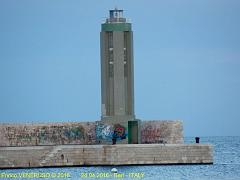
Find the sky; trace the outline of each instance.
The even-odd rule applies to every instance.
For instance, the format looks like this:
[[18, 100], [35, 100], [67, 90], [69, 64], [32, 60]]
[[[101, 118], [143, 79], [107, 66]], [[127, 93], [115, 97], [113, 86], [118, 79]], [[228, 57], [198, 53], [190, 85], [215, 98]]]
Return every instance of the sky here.
[[124, 16], [131, 19], [134, 36], [134, 63], [135, 113], [137, 118], [143, 120], [179, 120], [183, 122], [185, 136], [229, 136], [240, 135], [240, 4], [240, 0], [170, 0], [166, 1], [162, 0], [89, 0], [85, 1], [75, 0], [0, 0], [0, 123], [24, 123], [90, 121], [100, 120], [101, 113], [100, 60], [100, 38], [101, 24], [108, 15], [108, 10], [117, 7], [124, 10]]

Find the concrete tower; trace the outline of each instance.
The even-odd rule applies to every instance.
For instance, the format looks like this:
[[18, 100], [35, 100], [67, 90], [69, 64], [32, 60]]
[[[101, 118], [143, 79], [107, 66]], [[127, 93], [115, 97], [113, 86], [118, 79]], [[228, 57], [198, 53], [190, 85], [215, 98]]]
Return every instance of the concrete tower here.
[[134, 93], [133, 60], [133, 34], [131, 28], [131, 23], [127, 22], [126, 18], [123, 17], [123, 10], [113, 9], [115, 10], [110, 10], [109, 16], [101, 26], [101, 91], [102, 111], [101, 118], [102, 120], [121, 121], [130, 121], [135, 120], [134, 109]]

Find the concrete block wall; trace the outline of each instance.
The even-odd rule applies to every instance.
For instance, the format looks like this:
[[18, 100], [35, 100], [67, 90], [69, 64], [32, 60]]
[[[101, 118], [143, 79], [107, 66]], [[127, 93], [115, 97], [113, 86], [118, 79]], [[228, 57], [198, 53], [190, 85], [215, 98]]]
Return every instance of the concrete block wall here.
[[176, 144], [183, 143], [183, 126], [181, 121], [171, 121], [167, 120], [163, 121], [157, 120], [153, 120], [151, 121], [142, 121], [141, 124], [141, 143], [145, 144], [146, 143], [159, 143]]
[[122, 144], [120, 145], [70, 145], [48, 146], [17, 147], [0, 147], [0, 168], [32, 167], [61, 166], [93, 165], [119, 165], [142, 164], [206, 164], [213, 163], [212, 145], [200, 144], [133, 144]]
[[34, 146], [34, 148], [30, 147], [0, 147], [0, 168], [5, 168], [24, 167], [39, 167], [40, 160], [45, 158], [46, 155], [51, 151], [53, 147], [51, 146]]

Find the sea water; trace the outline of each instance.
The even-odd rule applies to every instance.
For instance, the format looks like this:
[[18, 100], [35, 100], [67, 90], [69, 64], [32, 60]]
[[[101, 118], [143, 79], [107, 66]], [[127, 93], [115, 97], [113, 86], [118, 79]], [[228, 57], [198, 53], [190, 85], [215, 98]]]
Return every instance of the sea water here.
[[[150, 165], [128, 166], [106, 166], [76, 167], [54, 168], [42, 168], [24, 169], [20, 169], [0, 170], [0, 179], [107, 179], [133, 179], [137, 180], [142, 179], [149, 179], [153, 180], [157, 179], [168, 180], [197, 180], [212, 179], [217, 180], [221, 179], [228, 180], [240, 180], [240, 137], [201, 137], [200, 143], [206, 143], [213, 144], [214, 148], [214, 165]], [[185, 143], [195, 143], [195, 139], [192, 137], [185, 138]], [[111, 172], [111, 168], [115, 168], [119, 171], [117, 174]]]

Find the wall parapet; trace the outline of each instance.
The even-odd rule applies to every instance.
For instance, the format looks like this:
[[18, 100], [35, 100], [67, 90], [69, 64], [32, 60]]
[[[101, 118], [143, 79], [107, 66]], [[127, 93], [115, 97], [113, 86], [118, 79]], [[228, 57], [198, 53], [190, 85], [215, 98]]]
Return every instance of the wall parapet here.
[[[111, 144], [114, 133], [117, 135], [117, 144], [128, 144], [128, 121], [124, 122], [113, 122], [111, 123], [107, 121], [94, 121], [92, 122], [68, 122], [60, 123], [26, 124], [0, 124], [0, 146], [28, 146], [51, 145], [66, 145], [77, 144], [81, 145], [102, 144]], [[141, 141], [137, 141], [144, 144], [157, 143], [176, 144], [183, 143], [183, 130], [181, 121], [164, 121], [156, 120], [154, 121], [141, 121], [139, 127], [140, 137]]]

